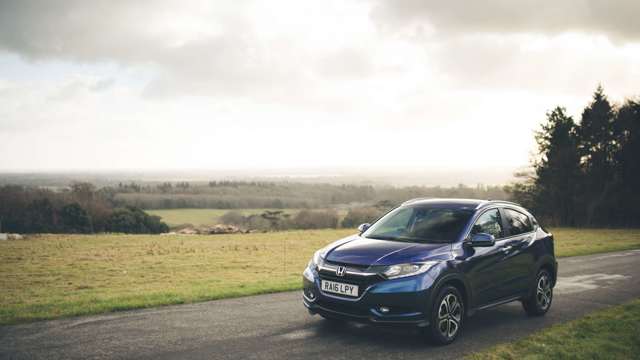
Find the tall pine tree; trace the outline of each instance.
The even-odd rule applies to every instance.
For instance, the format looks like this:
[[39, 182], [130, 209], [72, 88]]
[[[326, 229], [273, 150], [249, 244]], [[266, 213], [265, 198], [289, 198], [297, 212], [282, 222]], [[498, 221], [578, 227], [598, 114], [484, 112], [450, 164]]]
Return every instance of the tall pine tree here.
[[540, 158], [535, 165], [535, 178], [533, 199], [539, 214], [555, 224], [576, 225], [576, 191], [580, 176], [580, 156], [578, 152], [578, 143], [576, 131], [576, 125], [571, 117], [566, 115], [564, 108], [557, 107], [547, 115], [547, 121], [536, 134], [536, 140], [540, 153]]
[[595, 92], [591, 103], [584, 109], [578, 130], [579, 140], [579, 147], [582, 164], [585, 174], [581, 196], [586, 212], [585, 225], [605, 225], [610, 223], [613, 216], [610, 211], [614, 203], [611, 199], [611, 195], [614, 190], [615, 182], [615, 163], [614, 159], [617, 148], [616, 135], [614, 125], [615, 111], [604, 93], [603, 87], [599, 86]]
[[640, 226], [640, 192], [638, 188], [640, 184], [640, 101], [635, 101], [628, 100], [620, 108], [617, 114], [616, 128], [617, 140], [619, 147], [615, 157], [617, 168], [617, 184], [616, 188], [617, 208], [621, 210], [616, 218], [616, 225], [625, 226]]
[[549, 224], [573, 226], [613, 226], [640, 227], [640, 192], [637, 187], [640, 182], [640, 101], [629, 100], [617, 107], [611, 105], [600, 85], [593, 95], [592, 102], [584, 109], [579, 126], [566, 114], [564, 109], [559, 107], [547, 114], [547, 121], [536, 134], [540, 158], [533, 164], [535, 171], [532, 176], [525, 176], [524, 181], [507, 188], [513, 198], [531, 208]]

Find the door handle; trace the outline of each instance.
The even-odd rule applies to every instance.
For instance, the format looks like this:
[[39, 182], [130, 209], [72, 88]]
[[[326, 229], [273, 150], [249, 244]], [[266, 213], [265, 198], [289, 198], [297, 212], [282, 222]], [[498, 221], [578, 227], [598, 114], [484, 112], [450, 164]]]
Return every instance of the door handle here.
[[518, 240], [507, 243], [507, 246], [514, 248], [520, 248], [524, 246], [527, 242], [528, 241], [526, 238], [523, 240]]
[[501, 250], [501, 251], [506, 253], [510, 251], [512, 248], [513, 250], [513, 246], [509, 245], [509, 246], [502, 247]]

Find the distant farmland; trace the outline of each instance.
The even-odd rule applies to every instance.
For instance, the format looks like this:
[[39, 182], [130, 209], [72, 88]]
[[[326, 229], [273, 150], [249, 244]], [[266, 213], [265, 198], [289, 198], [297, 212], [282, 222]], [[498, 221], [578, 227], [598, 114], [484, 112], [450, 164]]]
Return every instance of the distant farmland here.
[[146, 212], [152, 215], [160, 216], [169, 226], [175, 226], [185, 224], [190, 224], [195, 226], [206, 225], [212, 225], [220, 223], [219, 218], [226, 213], [231, 211], [238, 212], [244, 216], [246, 216], [263, 213], [264, 211], [271, 210], [273, 211], [278, 210], [288, 214], [295, 215], [300, 209], [161, 209], [159, 210], [147, 210]]
[[[212, 225], [221, 223], [220, 217], [226, 213], [232, 211], [237, 212], [245, 216], [261, 214], [266, 211], [282, 211], [286, 214], [294, 216], [302, 209], [274, 209], [256, 208], [254, 209], [172, 209], [146, 210], [147, 213], [158, 216], [171, 227], [186, 224], [190, 224], [195, 226]], [[339, 209], [338, 213], [341, 219], [346, 215], [347, 209]]]

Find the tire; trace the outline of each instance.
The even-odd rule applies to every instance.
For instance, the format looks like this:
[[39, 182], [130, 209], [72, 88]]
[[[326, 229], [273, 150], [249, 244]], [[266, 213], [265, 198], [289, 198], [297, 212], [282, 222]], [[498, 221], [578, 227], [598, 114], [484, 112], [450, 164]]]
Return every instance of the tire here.
[[545, 269], [541, 269], [538, 273], [532, 287], [530, 296], [522, 302], [525, 312], [530, 316], [541, 316], [545, 315], [551, 306], [553, 298], [552, 278], [550, 272]]
[[446, 345], [452, 343], [457, 338], [461, 331], [464, 322], [465, 310], [464, 301], [462, 296], [458, 289], [452, 286], [444, 286], [438, 293], [435, 299], [430, 316], [430, 325], [424, 330], [429, 341], [434, 344], [439, 345]]

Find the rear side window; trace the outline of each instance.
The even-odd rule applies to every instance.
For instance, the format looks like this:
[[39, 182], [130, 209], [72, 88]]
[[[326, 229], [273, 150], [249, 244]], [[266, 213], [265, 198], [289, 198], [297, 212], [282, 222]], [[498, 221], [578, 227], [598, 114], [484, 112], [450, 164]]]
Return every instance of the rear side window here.
[[503, 209], [506, 216], [506, 219], [509, 225], [510, 231], [511, 236], [525, 233], [533, 231], [533, 226], [530, 219], [527, 215], [515, 210], [509, 209]]

